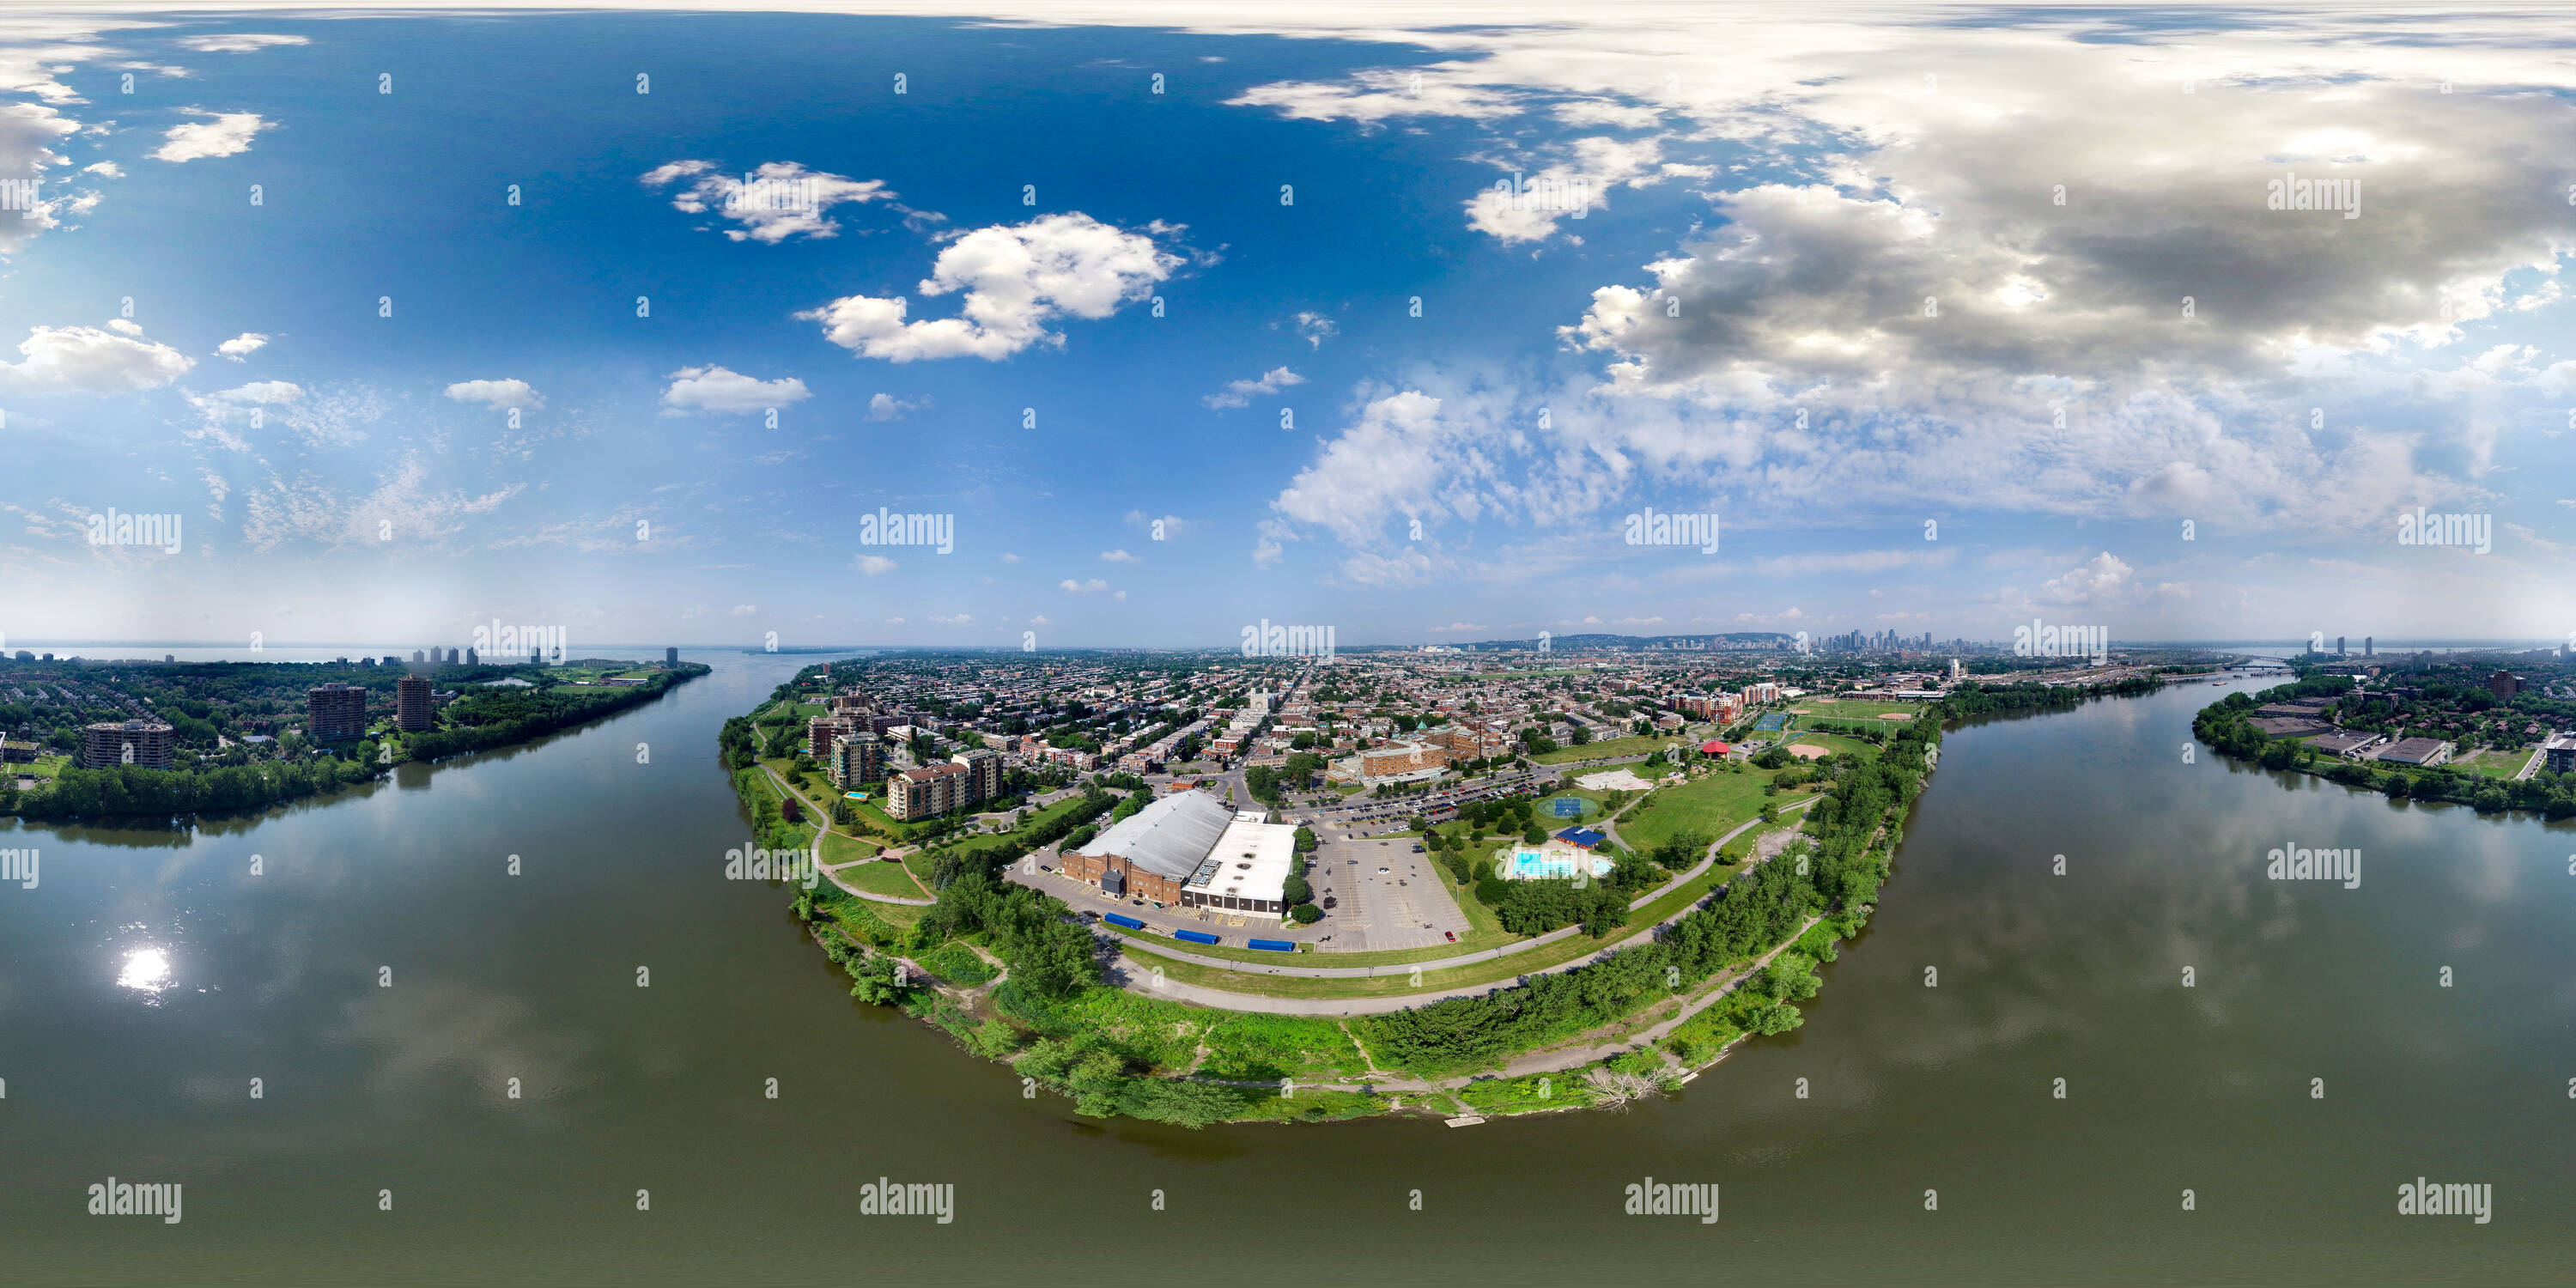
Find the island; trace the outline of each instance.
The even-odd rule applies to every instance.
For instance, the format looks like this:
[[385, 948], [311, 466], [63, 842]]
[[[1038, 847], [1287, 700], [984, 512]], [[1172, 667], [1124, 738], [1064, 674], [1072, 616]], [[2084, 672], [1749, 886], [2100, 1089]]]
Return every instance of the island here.
[[1197, 1126], [1422, 1113], [1462, 1126], [1501, 1116], [1620, 1106], [1685, 1084], [1747, 1037], [1793, 1030], [1839, 944], [1866, 925], [1952, 720], [2154, 690], [2155, 668], [1984, 659], [1980, 671], [1838, 666], [1795, 655], [1736, 660], [1538, 654], [1496, 659], [1393, 652], [1311, 660], [1122, 653], [1085, 659], [889, 654], [808, 666], [719, 733], [721, 755], [751, 827], [758, 871], [793, 889], [793, 911], [863, 1002], [899, 1007], [1091, 1114]]

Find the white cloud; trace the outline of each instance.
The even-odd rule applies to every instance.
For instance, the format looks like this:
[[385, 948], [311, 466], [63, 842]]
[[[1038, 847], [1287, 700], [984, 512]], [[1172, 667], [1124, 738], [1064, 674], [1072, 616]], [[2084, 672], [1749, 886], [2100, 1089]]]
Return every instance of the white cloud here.
[[177, 162], [234, 155], [248, 150], [254, 135], [271, 125], [256, 112], [216, 113], [190, 108], [183, 111], [210, 118], [206, 121], [180, 124], [167, 131], [165, 144], [148, 155], [155, 159]]
[[103, 395], [154, 388], [175, 381], [194, 365], [193, 360], [166, 345], [140, 338], [140, 329], [128, 322], [117, 330], [132, 330], [131, 336], [88, 327], [31, 327], [30, 337], [17, 347], [26, 360], [15, 364], [0, 362], [0, 391], [24, 394], [76, 394]]
[[1142, 564], [1143, 559], [1126, 551], [1122, 548], [1102, 552], [1098, 557], [1104, 561], [1123, 564]]
[[896, 398], [880, 391], [872, 396], [869, 403], [869, 420], [881, 422], [895, 420], [910, 412], [931, 406], [933, 400], [927, 396], [908, 400]]
[[272, 337], [264, 333], [245, 332], [218, 345], [217, 352], [227, 359], [237, 362], [241, 361], [267, 344]]
[[266, 48], [309, 44], [309, 38], [299, 35], [246, 33], [226, 33], [184, 37], [178, 42], [185, 48], [199, 52], [254, 52]]
[[860, 355], [898, 362], [968, 356], [998, 360], [1040, 343], [1062, 345], [1062, 336], [1047, 329], [1059, 316], [1106, 319], [1123, 303], [1142, 298], [1181, 264], [1179, 257], [1159, 249], [1149, 235], [1126, 232], [1077, 212], [1044, 216], [1017, 226], [991, 226], [960, 236], [939, 253], [931, 276], [916, 287], [925, 297], [964, 291], [959, 317], [906, 322], [908, 299], [848, 296], [794, 316], [823, 323], [827, 340]]
[[1706, 168], [1667, 166], [1661, 161], [1661, 145], [1656, 139], [1623, 140], [1598, 136], [1574, 140], [1566, 149], [1571, 155], [1524, 175], [1512, 163], [1496, 160], [1497, 167], [1513, 170], [1519, 179], [1518, 187], [1482, 189], [1465, 203], [1469, 226], [1508, 243], [1541, 240], [1557, 230], [1559, 218], [1585, 219], [1591, 211], [1606, 209], [1608, 190], [1614, 186], [1645, 187], [1679, 175], [1702, 173]]
[[443, 390], [446, 397], [455, 401], [481, 403], [497, 410], [541, 408], [544, 404], [543, 397], [526, 382], [515, 377], [497, 380], [479, 379], [451, 384]]
[[1305, 379], [1284, 365], [1265, 373], [1257, 379], [1240, 379], [1230, 382], [1222, 392], [1206, 396], [1202, 400], [1206, 406], [1216, 409], [1240, 408], [1246, 406], [1254, 396], [1265, 396], [1289, 387], [1305, 383]]
[[896, 561], [886, 557], [874, 555], [862, 555], [857, 558], [854, 565], [858, 570], [869, 576], [877, 576], [892, 571], [898, 566]]
[[696, 410], [724, 413], [753, 413], [802, 401], [811, 395], [800, 379], [789, 377], [764, 381], [717, 366], [683, 368], [669, 374], [672, 383], [661, 397], [667, 414]]
[[305, 391], [298, 385], [285, 381], [259, 381], [214, 393], [214, 398], [238, 405], [280, 405], [298, 401], [305, 397]]
[[2042, 602], [2075, 606], [2101, 605], [2118, 602], [2133, 584], [2133, 570], [2131, 566], [2106, 551], [2074, 569], [2043, 584], [2037, 597]]
[[673, 207], [692, 214], [714, 211], [745, 226], [724, 231], [729, 240], [775, 244], [800, 235], [812, 238], [836, 237], [839, 226], [826, 215], [834, 204], [865, 204], [898, 196], [879, 180], [855, 180], [836, 174], [808, 170], [798, 162], [771, 162], [760, 165], [746, 178], [715, 172], [713, 162], [685, 159], [658, 167], [641, 177], [645, 186], [660, 187], [683, 177], [695, 180], [674, 197]]

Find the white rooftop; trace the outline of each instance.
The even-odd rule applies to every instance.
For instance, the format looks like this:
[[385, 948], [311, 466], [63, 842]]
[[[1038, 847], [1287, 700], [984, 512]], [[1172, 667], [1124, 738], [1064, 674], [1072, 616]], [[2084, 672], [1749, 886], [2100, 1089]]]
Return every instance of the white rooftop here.
[[1294, 853], [1296, 826], [1263, 822], [1259, 813], [1247, 812], [1236, 815], [1185, 885], [1185, 890], [1210, 896], [1273, 901], [1282, 900]]

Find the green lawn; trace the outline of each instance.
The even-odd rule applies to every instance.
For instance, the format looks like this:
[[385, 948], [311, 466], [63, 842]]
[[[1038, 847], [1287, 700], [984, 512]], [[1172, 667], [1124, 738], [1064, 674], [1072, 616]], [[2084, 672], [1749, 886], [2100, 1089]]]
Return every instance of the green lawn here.
[[1641, 757], [1673, 745], [1692, 745], [1692, 740], [1677, 734], [1659, 734], [1645, 737], [1636, 736], [1599, 740], [1580, 746], [1564, 746], [1555, 751], [1529, 757], [1536, 763], [1555, 764], [1614, 757]]
[[1788, 704], [1789, 711], [1806, 710], [1813, 718], [1835, 720], [1864, 721], [1896, 725], [1909, 722], [1896, 720], [1878, 721], [1879, 716], [1892, 713], [1918, 717], [1927, 704], [1916, 702], [1865, 700], [1826, 700], [1814, 698], [1802, 698]]
[[899, 898], [914, 899], [929, 897], [908, 873], [903, 863], [875, 861], [838, 869], [835, 874], [843, 883], [862, 892]]
[[1638, 853], [1646, 853], [1682, 831], [1697, 831], [1713, 839], [1757, 816], [1763, 803], [1787, 804], [1791, 797], [1766, 797], [1762, 790], [1772, 776], [1771, 772], [1749, 767], [1742, 772], [1716, 771], [1690, 783], [1658, 789], [1624, 816], [1619, 825], [1620, 836]]
[[2532, 754], [2529, 749], [2513, 750], [2499, 750], [2490, 748], [2463, 768], [2485, 777], [2502, 781], [2512, 781]]
[[1833, 754], [1857, 754], [1866, 759], [1878, 755], [1878, 748], [1861, 740], [1842, 735], [1806, 730], [1792, 730], [1789, 743], [1821, 746]]
[[883, 848], [874, 841], [850, 836], [837, 832], [827, 832], [822, 837], [820, 859], [825, 865], [835, 865], [872, 857]]

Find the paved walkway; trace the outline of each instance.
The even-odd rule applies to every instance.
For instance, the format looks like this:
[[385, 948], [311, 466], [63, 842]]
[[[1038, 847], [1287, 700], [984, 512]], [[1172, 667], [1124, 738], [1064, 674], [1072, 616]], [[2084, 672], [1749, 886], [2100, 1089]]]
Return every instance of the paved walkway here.
[[[1111, 981], [1129, 990], [1224, 1009], [1281, 1014], [1318, 1015], [1382, 1014], [1458, 997], [1480, 996], [1511, 984], [1506, 980], [1376, 998], [1279, 998], [1214, 989], [1156, 975], [1122, 960], [1110, 968]], [[1580, 926], [1570, 926], [1518, 944], [1435, 961], [1375, 967], [1316, 967], [1272, 966], [1206, 957], [1178, 950], [1166, 941], [1143, 939], [1111, 931], [1111, 937], [1163, 957], [1236, 972], [1328, 978], [1347, 978], [1428, 972], [1492, 960], [1581, 933]], [[1604, 945], [1595, 952], [1532, 971], [1521, 977], [1570, 971], [1592, 963], [1613, 952], [1651, 940], [1658, 931], [1692, 912], [1703, 900], [1694, 900], [1664, 919]], [[1637, 902], [1650, 902], [1705, 871], [1725, 842], [1762, 822], [1757, 818], [1739, 826], [1711, 845], [1700, 864]], [[1810, 797], [1790, 808], [1804, 808], [1823, 797]], [[1768, 859], [1756, 855], [1746, 870]]]

